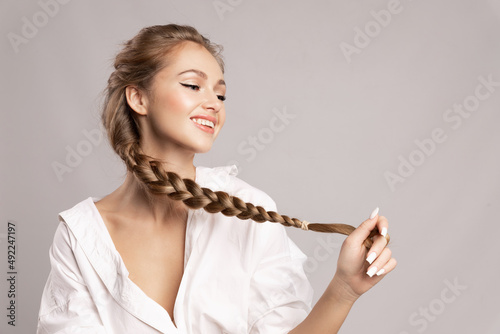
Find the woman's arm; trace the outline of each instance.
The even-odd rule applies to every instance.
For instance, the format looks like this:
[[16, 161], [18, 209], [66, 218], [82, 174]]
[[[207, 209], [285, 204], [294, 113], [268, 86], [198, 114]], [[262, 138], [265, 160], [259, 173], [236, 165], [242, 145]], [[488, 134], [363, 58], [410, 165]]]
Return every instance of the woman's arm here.
[[106, 332], [99, 315], [98, 311], [83, 279], [72, 249], [72, 240], [70, 232], [66, 225], [60, 222], [55, 234], [53, 242], [49, 252], [51, 266], [51, 270], [43, 291], [39, 312], [37, 328], [37, 334], [71, 333], [105, 334]]
[[332, 288], [325, 291], [305, 320], [289, 333], [291, 334], [308, 333], [337, 333], [343, 323], [355, 301], [344, 296], [345, 291], [341, 287], [341, 282], [335, 283], [337, 279], [335, 276], [330, 284]]
[[[337, 271], [325, 292], [304, 321], [291, 331], [290, 334], [309, 333], [337, 333], [343, 323], [355, 301], [364, 293], [380, 281], [384, 276], [396, 267], [396, 260], [392, 258], [390, 249], [386, 247], [387, 243], [385, 236], [375, 236], [373, 245], [368, 252], [362, 243], [374, 228], [378, 227], [379, 231], [387, 231], [388, 223], [386, 218], [375, 213], [373, 217], [363, 222], [343, 243], [337, 264]], [[366, 260], [370, 256], [371, 264]]]

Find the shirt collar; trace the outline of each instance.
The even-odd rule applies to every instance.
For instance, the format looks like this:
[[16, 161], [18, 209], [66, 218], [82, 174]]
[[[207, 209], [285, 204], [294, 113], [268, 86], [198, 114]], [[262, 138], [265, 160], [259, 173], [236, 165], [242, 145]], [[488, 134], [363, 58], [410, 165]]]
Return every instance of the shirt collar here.
[[[177, 329], [169, 319], [168, 313], [161, 306], [145, 295], [143, 291], [128, 278], [129, 273], [119, 255], [106, 228], [101, 216], [94, 203], [100, 199], [99, 197], [89, 197], [70, 209], [62, 212], [58, 215], [65, 221], [87, 258], [109, 292], [118, 303], [133, 315], [160, 331], [166, 333], [178, 333]], [[229, 166], [211, 167], [197, 166], [195, 181], [202, 187], [207, 187], [214, 191], [220, 190], [228, 191], [232, 184], [232, 176], [239, 174], [236, 165], [227, 165]], [[196, 230], [194, 241], [195, 242], [203, 226], [199, 226]], [[188, 225], [192, 218], [194, 210], [188, 210]], [[145, 303], [150, 303], [149, 307], [143, 307]], [[190, 245], [190, 253], [195, 245]], [[186, 254], [186, 262], [189, 254]]]

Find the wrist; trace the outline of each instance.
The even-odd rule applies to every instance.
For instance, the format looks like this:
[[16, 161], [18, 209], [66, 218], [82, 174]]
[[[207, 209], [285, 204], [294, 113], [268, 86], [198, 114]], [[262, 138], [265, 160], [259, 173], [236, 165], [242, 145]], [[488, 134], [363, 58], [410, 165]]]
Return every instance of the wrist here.
[[337, 301], [343, 302], [347, 304], [354, 304], [360, 296], [360, 295], [354, 292], [347, 282], [346, 282], [336, 274], [335, 274], [327, 289], [328, 297]]

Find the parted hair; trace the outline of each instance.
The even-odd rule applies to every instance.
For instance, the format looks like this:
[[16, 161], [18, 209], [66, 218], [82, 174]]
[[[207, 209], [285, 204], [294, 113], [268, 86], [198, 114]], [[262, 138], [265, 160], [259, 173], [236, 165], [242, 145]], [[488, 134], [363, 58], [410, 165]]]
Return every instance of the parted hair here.
[[[112, 148], [126, 164], [127, 170], [133, 173], [147, 191], [156, 195], [166, 195], [171, 199], [182, 201], [188, 208], [195, 209], [202, 208], [210, 213], [221, 213], [227, 216], [235, 216], [242, 220], [250, 219], [256, 222], [268, 221], [313, 231], [340, 233], [348, 236], [355, 228], [346, 224], [324, 224], [312, 223], [283, 215], [273, 211], [266, 211], [263, 207], [246, 202], [223, 191], [215, 191], [201, 186], [191, 179], [181, 177], [176, 173], [165, 170], [161, 161], [145, 154], [140, 147], [141, 130], [136, 114], [127, 103], [125, 91], [127, 86], [133, 85], [147, 92], [151, 89], [152, 80], [157, 73], [168, 65], [169, 55], [182, 43], [188, 41], [197, 43], [205, 47], [217, 61], [224, 74], [224, 63], [221, 53], [223, 48], [202, 35], [193, 27], [184, 25], [168, 24], [142, 28], [137, 35], [123, 44], [123, 48], [119, 51], [114, 60], [114, 70], [109, 77], [107, 86], [104, 92], [104, 101], [102, 111], [102, 121]], [[366, 248], [371, 247], [372, 237], [379, 233], [375, 229], [365, 241]]]

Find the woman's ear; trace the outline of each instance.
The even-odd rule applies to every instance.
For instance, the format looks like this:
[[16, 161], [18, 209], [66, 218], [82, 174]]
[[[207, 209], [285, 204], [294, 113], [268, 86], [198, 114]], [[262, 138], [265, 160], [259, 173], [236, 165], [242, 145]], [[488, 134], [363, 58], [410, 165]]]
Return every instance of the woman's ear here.
[[128, 105], [136, 112], [140, 115], [142, 115], [146, 116], [147, 114], [147, 102], [145, 94], [139, 89], [135, 86], [127, 86], [125, 90], [126, 97]]

